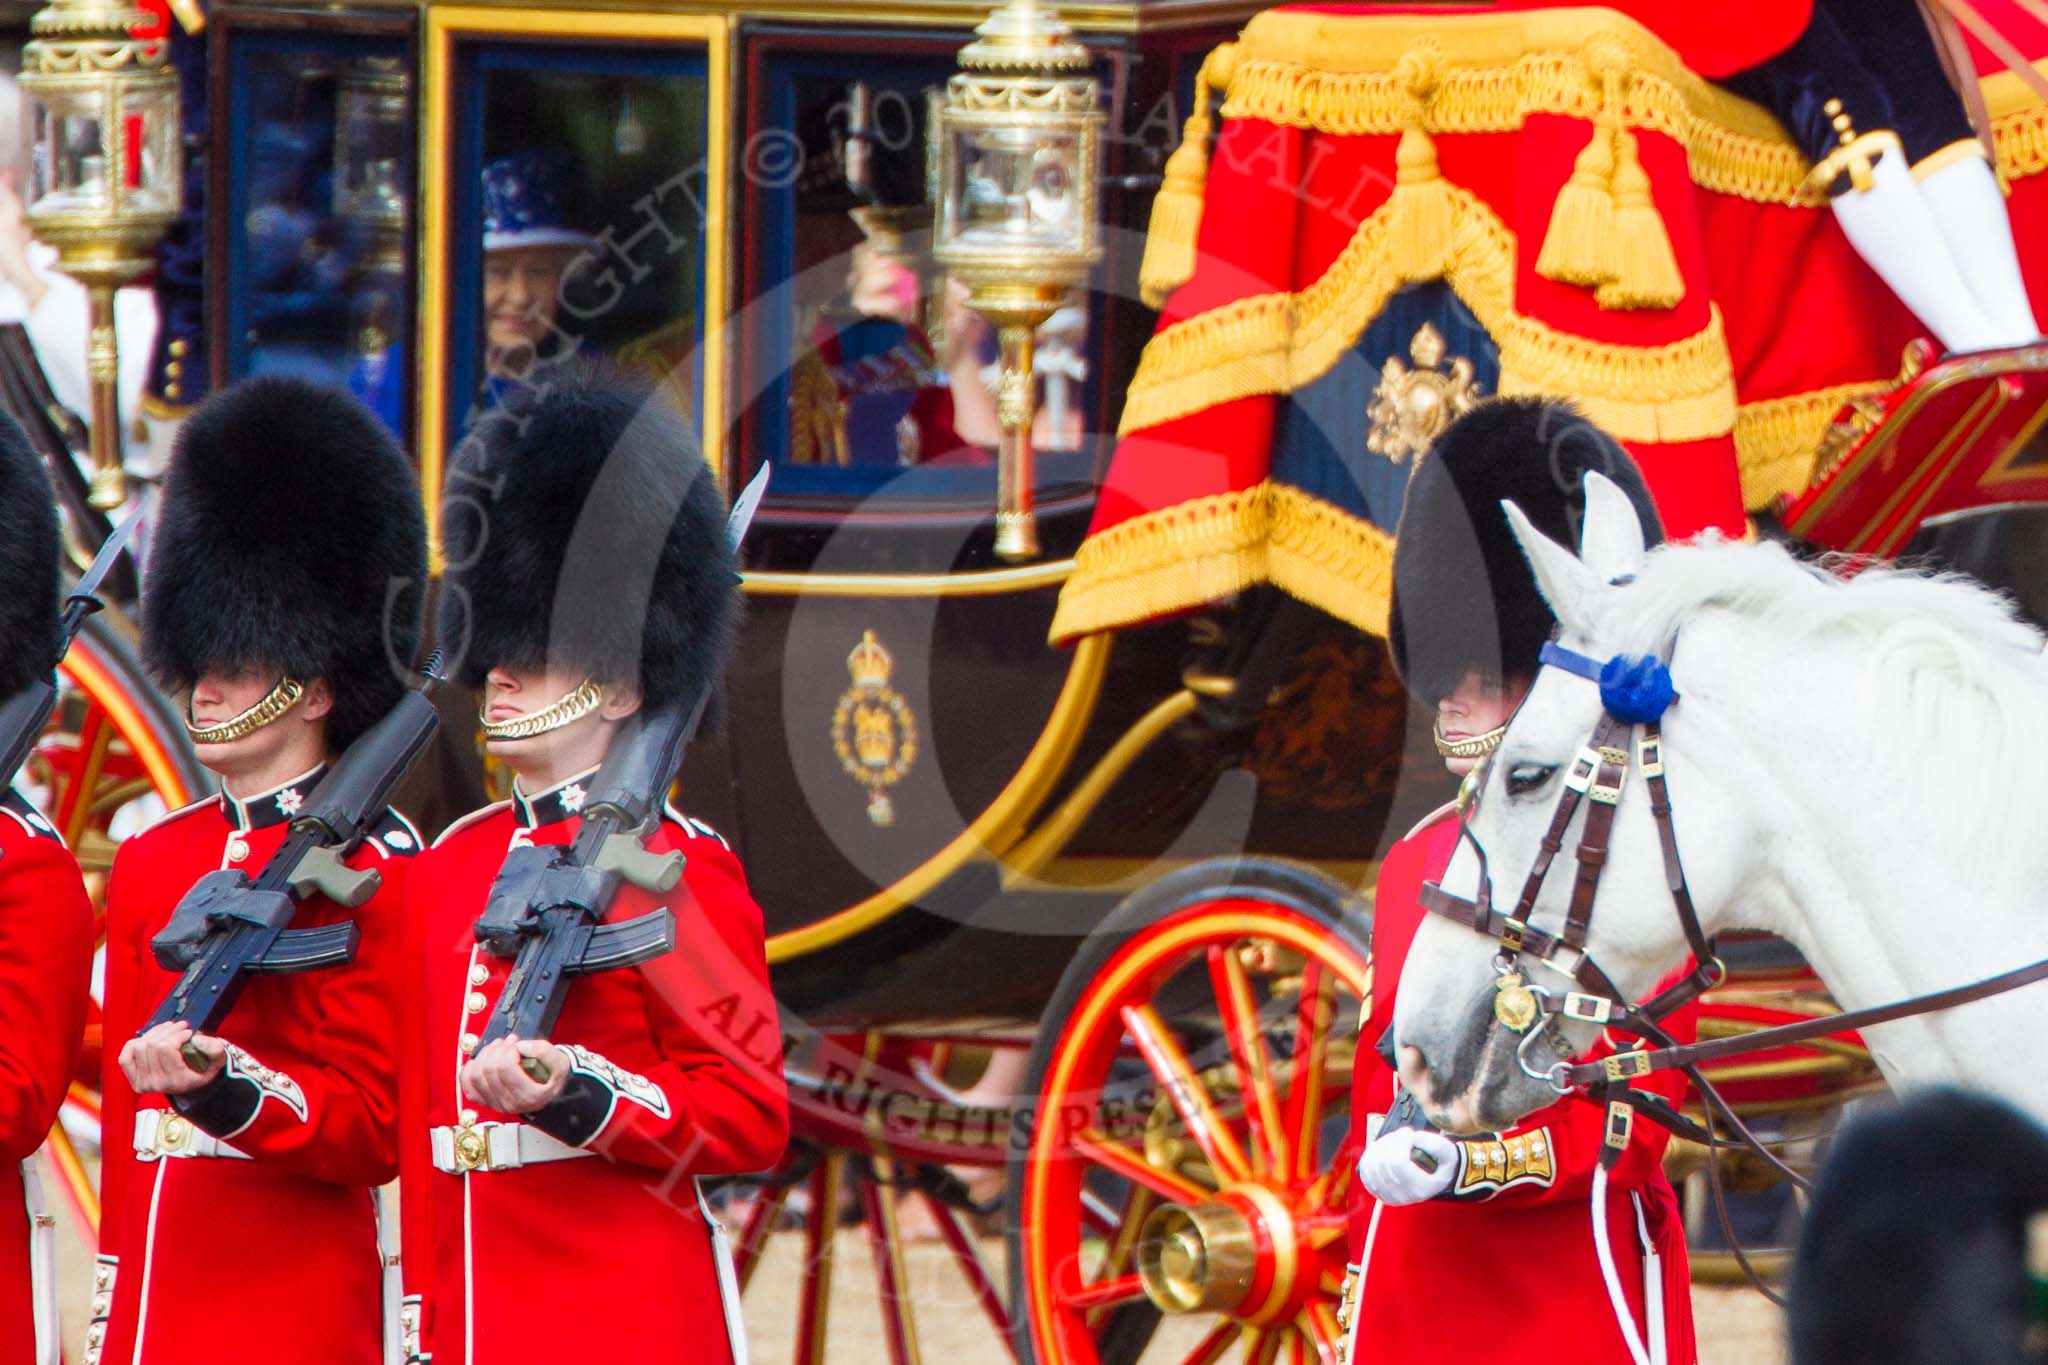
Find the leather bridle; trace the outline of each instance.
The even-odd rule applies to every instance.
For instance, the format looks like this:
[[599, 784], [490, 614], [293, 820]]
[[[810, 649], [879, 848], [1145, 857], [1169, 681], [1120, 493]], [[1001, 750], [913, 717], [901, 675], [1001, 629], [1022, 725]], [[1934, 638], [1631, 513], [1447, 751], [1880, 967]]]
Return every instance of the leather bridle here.
[[[1600, 1162], [1611, 1172], [1627, 1145], [1636, 1113], [1711, 1149], [1748, 1148], [1801, 1189], [1809, 1185], [1744, 1124], [1700, 1070], [1703, 1064], [1960, 1005], [2048, 979], [2048, 958], [1981, 981], [1888, 1004], [1694, 1044], [1679, 1044], [1661, 1023], [1726, 978], [1725, 964], [1698, 917], [1679, 853], [1662, 755], [1661, 711], [1674, 700], [1666, 660], [1617, 658], [1604, 664], [1552, 641], [1539, 654], [1539, 667], [1557, 668], [1602, 686], [1603, 715], [1565, 775], [1563, 791], [1512, 911], [1494, 906], [1487, 857], [1460, 809], [1460, 838], [1470, 842], [1480, 862], [1476, 899], [1467, 900], [1430, 881], [1420, 890], [1421, 907], [1496, 940], [1494, 1017], [1509, 1032], [1523, 1036], [1516, 1055], [1524, 1073], [1546, 1080], [1560, 1096], [1577, 1094], [1608, 1105], [1608, 1123]], [[1612, 826], [1632, 766], [1645, 780], [1668, 887], [1693, 963], [1685, 975], [1644, 1003], [1632, 1002], [1585, 949], [1600, 877], [1606, 863]], [[1531, 1067], [1527, 1055], [1544, 1030], [1560, 1016], [1634, 1037], [1637, 1045], [1592, 1062], [1559, 1061], [1543, 1071]], [[1564, 923], [1555, 933], [1533, 927], [1530, 918], [1572, 821], [1583, 804], [1587, 813], [1574, 855], [1577, 867]], [[1632, 1083], [1674, 1069], [1687, 1075], [1702, 1098], [1706, 1122], [1697, 1123], [1661, 1097]], [[1614, 684], [1630, 670], [1662, 672], [1662, 703], [1646, 705]], [[1555, 993], [1531, 982], [1523, 964], [1538, 963], [1567, 978], [1575, 989]], [[1707, 1165], [1716, 1209], [1725, 1228], [1728, 1220], [1717, 1161]], [[1775, 1300], [1731, 1236], [1728, 1243], [1756, 1287]]]

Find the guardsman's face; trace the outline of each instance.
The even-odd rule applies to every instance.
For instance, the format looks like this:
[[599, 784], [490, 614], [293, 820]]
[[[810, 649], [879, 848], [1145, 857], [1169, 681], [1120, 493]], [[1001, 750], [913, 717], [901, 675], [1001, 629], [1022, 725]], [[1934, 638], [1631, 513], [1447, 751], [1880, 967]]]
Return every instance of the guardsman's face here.
[[[598, 706], [587, 714], [537, 735], [521, 739], [487, 740], [487, 751], [510, 766], [528, 790], [539, 791], [601, 762], [621, 722], [639, 708], [639, 697], [629, 689], [608, 685]], [[586, 679], [582, 671], [502, 666], [490, 670], [484, 685], [483, 718], [488, 724], [513, 721], [546, 709], [578, 689]]]
[[558, 312], [560, 287], [570, 252], [558, 247], [506, 248], [486, 253], [484, 271], [484, 302], [487, 344], [494, 352], [532, 350], [548, 333]]
[[[204, 766], [232, 782], [250, 775], [266, 773], [296, 749], [306, 760], [298, 771], [309, 769], [324, 756], [324, 722], [332, 707], [332, 694], [324, 678], [307, 681], [305, 694], [295, 706], [272, 722], [238, 738], [219, 743], [197, 744], [195, 749]], [[207, 727], [231, 720], [263, 700], [281, 679], [275, 666], [254, 665], [232, 670], [216, 669], [202, 674], [194, 684], [189, 703], [190, 718], [194, 726]], [[277, 777], [280, 782], [298, 775], [294, 771]]]
[[[1436, 727], [1443, 740], [1454, 742], [1475, 738], [1503, 726], [1514, 712], [1527, 690], [1527, 683], [1520, 680], [1502, 681], [1474, 671], [1466, 673], [1452, 693], [1438, 701]], [[1446, 756], [1445, 763], [1451, 774], [1461, 777], [1471, 772], [1480, 762], [1479, 757], [1459, 758]]]

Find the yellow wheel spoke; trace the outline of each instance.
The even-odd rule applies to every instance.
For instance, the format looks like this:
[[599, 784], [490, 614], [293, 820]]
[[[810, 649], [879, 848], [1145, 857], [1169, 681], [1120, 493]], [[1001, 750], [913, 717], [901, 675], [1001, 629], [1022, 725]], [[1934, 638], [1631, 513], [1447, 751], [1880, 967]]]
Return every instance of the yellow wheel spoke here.
[[1243, 1150], [1217, 1110], [1207, 1090], [1161, 1018], [1150, 1005], [1124, 1006], [1120, 1012], [1127, 1030], [1158, 1081], [1166, 1087], [1169, 1096], [1186, 1129], [1203, 1152], [1221, 1182], [1227, 1184], [1249, 1178], [1250, 1167]]
[[1247, 1120], [1251, 1127], [1252, 1167], [1257, 1174], [1284, 1170], [1286, 1161], [1283, 1123], [1270, 1060], [1244, 964], [1234, 948], [1213, 944], [1208, 951], [1210, 973], [1217, 996], [1224, 1029], [1241, 1077]]
[[1294, 1143], [1289, 1177], [1306, 1177], [1315, 1170], [1318, 1131], [1324, 1100], [1324, 1076], [1334, 999], [1334, 980], [1320, 961], [1311, 958], [1303, 968], [1288, 1104], [1288, 1131]]
[[1142, 1154], [1108, 1138], [1097, 1130], [1084, 1130], [1072, 1136], [1071, 1145], [1076, 1153], [1149, 1190], [1167, 1201], [1188, 1204], [1201, 1203], [1210, 1193], [1178, 1174], [1151, 1165]]

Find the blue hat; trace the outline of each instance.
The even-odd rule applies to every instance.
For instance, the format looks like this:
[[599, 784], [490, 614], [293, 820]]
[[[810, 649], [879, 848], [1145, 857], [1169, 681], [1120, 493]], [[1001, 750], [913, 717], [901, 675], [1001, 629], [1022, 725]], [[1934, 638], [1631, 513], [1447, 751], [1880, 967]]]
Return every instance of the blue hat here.
[[568, 188], [575, 166], [567, 153], [558, 149], [544, 149], [506, 155], [487, 164], [482, 175], [483, 205], [483, 246], [485, 251], [527, 247], [586, 248], [594, 242], [590, 234], [567, 224]]

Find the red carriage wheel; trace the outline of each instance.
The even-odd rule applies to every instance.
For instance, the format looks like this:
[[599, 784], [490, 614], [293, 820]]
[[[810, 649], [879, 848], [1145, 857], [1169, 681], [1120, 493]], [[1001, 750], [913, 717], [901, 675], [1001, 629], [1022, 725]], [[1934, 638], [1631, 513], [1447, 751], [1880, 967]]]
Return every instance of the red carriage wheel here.
[[1368, 913], [1353, 893], [1315, 870], [1270, 859], [1198, 864], [1131, 896], [1099, 929], [1061, 980], [1032, 1054], [1029, 1138], [1012, 1156], [1011, 1273], [1018, 1356], [1045, 1365], [1097, 1365], [1151, 1358], [1208, 1363], [1239, 1352], [1246, 1361], [1339, 1359], [1335, 1309], [1344, 1270], [1344, 1211], [1355, 1158], [1346, 1137], [1351, 1059], [1361, 1005], [1369, 990]]

